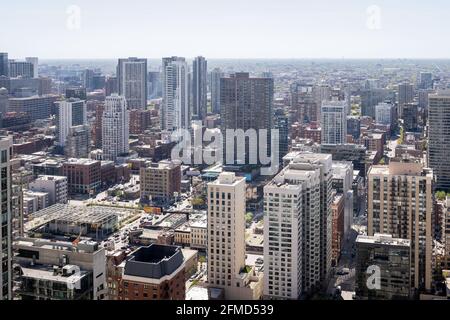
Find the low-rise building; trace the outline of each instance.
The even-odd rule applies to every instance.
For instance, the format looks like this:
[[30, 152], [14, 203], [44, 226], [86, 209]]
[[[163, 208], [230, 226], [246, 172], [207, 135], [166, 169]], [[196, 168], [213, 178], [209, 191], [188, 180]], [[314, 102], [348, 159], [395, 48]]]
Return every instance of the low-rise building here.
[[379, 234], [372, 236], [359, 236], [356, 241], [356, 298], [366, 300], [383, 300], [408, 299], [412, 297], [411, 260], [411, 244], [410, 240], [393, 238], [391, 235]]
[[69, 159], [68, 161], [63, 163], [62, 172], [63, 170], [63, 175], [67, 177], [68, 183], [68, 190], [70, 194], [92, 194], [100, 188], [101, 184], [101, 165], [100, 161], [98, 161], [87, 159]]
[[16, 293], [24, 300], [101, 300], [106, 298], [106, 285], [105, 252], [104, 248], [99, 248], [97, 242], [82, 241], [75, 243], [29, 238], [19, 238], [14, 244], [14, 249], [17, 253], [15, 257], [16, 262], [19, 266], [17, 275], [20, 281], [20, 286]]
[[45, 192], [49, 194], [49, 206], [57, 203], [66, 204], [68, 200], [68, 192], [67, 177], [61, 176], [47, 176], [39, 176], [39, 178], [29, 184], [29, 189], [33, 191], [40, 192]]
[[121, 278], [118, 285], [118, 300], [185, 300], [185, 260], [181, 248], [173, 246], [165, 246], [153, 244], [147, 247], [142, 247], [131, 253], [128, 257], [119, 267], [121, 274]]

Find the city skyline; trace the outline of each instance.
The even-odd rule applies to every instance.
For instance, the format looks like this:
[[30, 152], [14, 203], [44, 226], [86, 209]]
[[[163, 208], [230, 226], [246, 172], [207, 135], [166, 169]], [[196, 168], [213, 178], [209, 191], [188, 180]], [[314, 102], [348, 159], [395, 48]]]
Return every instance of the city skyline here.
[[[276, 2], [251, 0], [244, 3], [233, 1], [209, 3], [203, 0], [198, 1], [196, 6], [176, 0], [168, 20], [163, 4], [155, 2], [133, 1], [135, 5], [125, 6], [103, 1], [89, 2], [84, 0], [72, 1], [54, 1], [49, 0], [36, 3], [6, 3], [1, 6], [11, 14], [5, 16], [0, 23], [0, 46], [13, 57], [27, 57], [31, 53], [44, 59], [64, 58], [71, 59], [91, 59], [136, 56], [160, 57], [175, 55], [190, 57], [202, 55], [212, 59], [223, 58], [234, 59], [257, 58], [261, 59], [356, 58], [381, 58], [440, 59], [450, 56], [450, 45], [441, 40], [445, 38], [445, 31], [450, 25], [444, 15], [450, 5], [442, 0], [438, 0], [435, 6], [431, 7], [418, 1], [410, 1], [406, 10], [402, 1], [345, 1], [337, 3], [320, 0], [313, 3], [288, 0]], [[433, 45], [440, 40], [440, 54], [436, 54]], [[41, 18], [39, 26], [33, 25], [37, 15]], [[421, 23], [402, 23], [405, 21], [416, 21]], [[58, 39], [58, 45], [54, 45], [53, 39]], [[51, 52], [46, 50], [51, 45]], [[198, 6], [203, 10], [195, 10]]]

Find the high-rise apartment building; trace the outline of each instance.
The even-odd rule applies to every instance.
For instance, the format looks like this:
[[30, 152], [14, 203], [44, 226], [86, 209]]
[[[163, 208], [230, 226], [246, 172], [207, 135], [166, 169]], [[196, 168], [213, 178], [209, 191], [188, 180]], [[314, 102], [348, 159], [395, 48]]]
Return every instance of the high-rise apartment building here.
[[210, 83], [211, 101], [211, 105], [212, 113], [216, 114], [220, 114], [220, 79], [225, 76], [224, 75], [224, 74], [220, 68], [216, 68], [211, 71], [210, 76]]
[[197, 120], [202, 120], [206, 117], [207, 113], [207, 60], [203, 57], [199, 56], [194, 59], [193, 64], [193, 68], [192, 72], [193, 76], [192, 81], [192, 102], [193, 100], [192, 116], [196, 116]]
[[439, 91], [438, 93], [429, 95], [429, 107], [428, 111], [429, 130], [428, 160], [430, 169], [432, 168], [437, 180], [436, 187], [438, 189], [450, 192], [450, 108], [450, 90], [443, 91]]
[[307, 199], [303, 186], [314, 183], [314, 176], [310, 176], [309, 182], [299, 183], [304, 175], [299, 171], [286, 169], [264, 188], [265, 209], [264, 226], [264, 261], [265, 265], [264, 288], [264, 297], [270, 299], [290, 299], [295, 300], [299, 298], [303, 291], [303, 270], [304, 258], [302, 242], [307, 237], [303, 234], [304, 212], [311, 209], [311, 203], [318, 202], [317, 197], [319, 193], [313, 194], [313, 199]]
[[2, 204], [0, 214], [1, 218], [0, 225], [0, 244], [2, 249], [0, 269], [0, 282], [1, 286], [0, 295], [0, 300], [12, 300], [12, 260], [13, 256], [12, 247], [12, 203], [11, 199], [12, 195], [12, 183], [11, 179], [12, 175], [11, 161], [12, 153], [12, 138], [6, 137], [0, 137], [0, 190], [2, 195], [1, 204]]
[[119, 95], [125, 97], [129, 109], [145, 109], [147, 105], [147, 59], [140, 59], [133, 57], [126, 59], [119, 59], [117, 68], [118, 90]]
[[[321, 287], [328, 278], [331, 266], [332, 248], [332, 213], [331, 209], [332, 193], [332, 162], [331, 155], [291, 153], [285, 157], [287, 165], [264, 190], [265, 198], [265, 230], [269, 230], [265, 235], [264, 247], [265, 275], [265, 297], [296, 299], [303, 295], [314, 293]], [[292, 274], [285, 274], [289, 268]], [[292, 286], [289, 293], [288, 283]]]
[[326, 102], [324, 101], [321, 108], [321, 116], [322, 138], [322, 144], [329, 144], [333, 145], [340, 144], [345, 144], [347, 137], [347, 118], [346, 105], [345, 101], [330, 101]]
[[259, 299], [262, 294], [262, 280], [252, 267], [246, 265], [245, 244], [245, 215], [246, 205], [245, 201], [246, 185], [245, 178], [241, 177], [237, 177], [234, 173], [226, 172], [220, 174], [217, 180], [208, 184], [208, 257], [207, 262], [209, 287], [223, 289], [226, 300]]
[[180, 129], [189, 129], [191, 125], [191, 111], [189, 107], [190, 103], [189, 80], [189, 69], [184, 57], [168, 57], [162, 59], [162, 76], [163, 98], [163, 103], [161, 111], [161, 129], [170, 132]]
[[67, 100], [56, 102], [56, 111], [57, 133], [57, 145], [63, 149], [66, 145], [67, 139], [70, 129], [74, 126], [81, 126], [87, 124], [87, 116], [86, 101], [75, 98], [71, 98]]
[[398, 113], [400, 118], [402, 118], [403, 114], [403, 108], [404, 104], [408, 103], [413, 102], [414, 98], [414, 86], [411, 84], [406, 82], [398, 85], [398, 95], [397, 99], [398, 103]]
[[391, 161], [388, 166], [372, 166], [368, 173], [368, 235], [373, 236], [377, 233], [389, 234], [396, 238], [407, 239], [411, 241], [411, 285], [417, 290], [430, 290], [432, 278], [432, 247], [433, 243], [432, 234], [433, 198], [434, 187], [433, 182], [433, 171], [424, 167], [420, 162], [397, 162]]
[[129, 153], [129, 112], [127, 109], [127, 102], [125, 97], [114, 94], [114, 95], [107, 97], [105, 101], [105, 106], [102, 118], [102, 141], [103, 159], [105, 160], [116, 161], [118, 156]]
[[[228, 137], [226, 130], [236, 130], [240, 129], [245, 132], [248, 130], [255, 130], [257, 135], [263, 130], [267, 130], [267, 149], [270, 153], [271, 147], [271, 130], [273, 127], [273, 105], [274, 83], [272, 78], [254, 78], [250, 77], [249, 73], [235, 73], [226, 78], [221, 78], [220, 86], [221, 96], [220, 102], [221, 114], [221, 126], [224, 137], [224, 153], [226, 158], [228, 158], [226, 147]], [[245, 143], [245, 159], [239, 159], [235, 142], [234, 163], [226, 163], [229, 164], [251, 164], [249, 160], [249, 155], [256, 153], [258, 149], [256, 146], [251, 146], [247, 140]], [[261, 145], [257, 136], [258, 146]]]

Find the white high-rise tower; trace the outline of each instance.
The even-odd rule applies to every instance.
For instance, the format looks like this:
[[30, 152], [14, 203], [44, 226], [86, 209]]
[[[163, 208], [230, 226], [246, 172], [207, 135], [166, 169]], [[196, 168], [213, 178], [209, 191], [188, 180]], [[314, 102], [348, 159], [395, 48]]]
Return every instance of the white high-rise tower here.
[[129, 153], [129, 112], [127, 109], [127, 103], [124, 97], [114, 94], [106, 98], [104, 111], [102, 121], [103, 155], [104, 160], [116, 161], [117, 157], [121, 155]]

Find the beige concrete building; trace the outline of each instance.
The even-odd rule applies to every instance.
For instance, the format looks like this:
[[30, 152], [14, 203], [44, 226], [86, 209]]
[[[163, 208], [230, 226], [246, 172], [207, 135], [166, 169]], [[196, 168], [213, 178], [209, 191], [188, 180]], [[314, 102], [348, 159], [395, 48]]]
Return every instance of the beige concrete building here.
[[245, 210], [246, 206], [245, 199], [246, 184], [244, 177], [236, 177], [234, 173], [221, 173], [217, 180], [208, 184], [208, 279], [209, 287], [223, 290], [226, 300], [260, 299], [262, 295], [262, 274], [257, 272], [254, 268], [245, 265]]
[[140, 169], [141, 201], [146, 202], [151, 201], [168, 202], [175, 197], [175, 193], [181, 193], [181, 167], [179, 163], [167, 161], [163, 161], [159, 163], [150, 163], [145, 167]]
[[432, 225], [433, 203], [433, 173], [431, 169], [425, 168], [421, 163], [409, 162], [392, 162], [387, 166], [372, 166], [368, 174], [368, 235], [372, 236], [377, 233], [389, 234], [396, 238], [407, 239], [411, 241], [411, 283], [414, 288], [420, 290], [430, 290], [432, 278]]
[[202, 221], [197, 221], [193, 223], [190, 225], [191, 233], [191, 248], [195, 249], [204, 250], [207, 248], [207, 224], [206, 220], [200, 220]]

